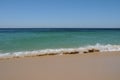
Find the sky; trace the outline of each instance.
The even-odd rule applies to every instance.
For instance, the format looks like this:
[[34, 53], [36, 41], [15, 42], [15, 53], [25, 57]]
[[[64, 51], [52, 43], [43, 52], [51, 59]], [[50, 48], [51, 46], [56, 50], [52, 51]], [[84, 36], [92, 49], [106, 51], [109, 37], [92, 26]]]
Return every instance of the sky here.
[[120, 28], [120, 0], [0, 0], [0, 28]]

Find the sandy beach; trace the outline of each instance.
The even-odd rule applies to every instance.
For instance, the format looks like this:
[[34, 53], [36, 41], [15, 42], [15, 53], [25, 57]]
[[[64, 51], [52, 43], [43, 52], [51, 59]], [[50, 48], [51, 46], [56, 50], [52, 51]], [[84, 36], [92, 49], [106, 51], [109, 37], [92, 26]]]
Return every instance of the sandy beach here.
[[119, 80], [120, 78], [120, 52], [104, 52], [102, 53], [96, 53], [78, 54], [64, 55], [46, 56], [30, 57], [20, 58], [16, 58], [0, 60], [0, 80]]

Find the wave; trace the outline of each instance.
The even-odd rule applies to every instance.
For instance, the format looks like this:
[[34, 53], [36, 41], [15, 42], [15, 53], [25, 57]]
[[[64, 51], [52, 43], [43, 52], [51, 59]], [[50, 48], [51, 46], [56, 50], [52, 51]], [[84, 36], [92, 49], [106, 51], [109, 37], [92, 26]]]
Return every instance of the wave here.
[[23, 51], [19, 52], [7, 53], [0, 53], [0, 58], [6, 58], [21, 57], [32, 56], [36, 56], [51, 55], [55, 55], [70, 54], [80, 54], [92, 52], [99, 52], [114, 51], [120, 51], [120, 45], [113, 45], [109, 44], [105, 45], [102, 45], [98, 43], [95, 45], [90, 45], [82, 47], [76, 48], [67, 48], [53, 49], [38, 50], [32, 51]]

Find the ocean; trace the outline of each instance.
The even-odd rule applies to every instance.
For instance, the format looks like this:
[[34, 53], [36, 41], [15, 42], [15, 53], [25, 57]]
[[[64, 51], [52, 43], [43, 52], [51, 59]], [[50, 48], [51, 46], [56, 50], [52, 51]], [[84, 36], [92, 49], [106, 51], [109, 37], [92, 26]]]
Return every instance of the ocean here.
[[55, 52], [56, 53], [61, 53], [61, 51], [74, 50], [79, 50], [91, 48], [96, 48], [100, 50], [101, 51], [120, 51], [120, 28], [0, 28], [0, 57], [9, 56], [16, 56], [32, 54], [47, 54]]

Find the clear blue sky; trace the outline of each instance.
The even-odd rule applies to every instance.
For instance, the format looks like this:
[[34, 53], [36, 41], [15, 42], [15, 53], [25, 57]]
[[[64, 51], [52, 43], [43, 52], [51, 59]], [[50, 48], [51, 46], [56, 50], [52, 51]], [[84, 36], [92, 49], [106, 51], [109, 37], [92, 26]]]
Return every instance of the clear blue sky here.
[[3, 27], [81, 27], [79, 28], [84, 27], [84, 28], [91, 27], [112, 27], [112, 28], [116, 27], [120, 28], [120, 0], [0, 0], [0, 28]]

